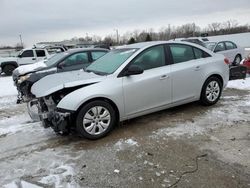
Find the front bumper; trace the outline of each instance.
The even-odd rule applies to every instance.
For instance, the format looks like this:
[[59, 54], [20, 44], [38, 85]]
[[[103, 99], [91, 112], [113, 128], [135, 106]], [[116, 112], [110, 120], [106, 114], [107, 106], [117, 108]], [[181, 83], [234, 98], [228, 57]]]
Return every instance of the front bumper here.
[[71, 120], [71, 114], [70, 112], [66, 112], [50, 111], [52, 112], [47, 112], [39, 113], [39, 117], [42, 122], [43, 127], [47, 128], [49, 127], [53, 128], [55, 132], [69, 132], [69, 127]]

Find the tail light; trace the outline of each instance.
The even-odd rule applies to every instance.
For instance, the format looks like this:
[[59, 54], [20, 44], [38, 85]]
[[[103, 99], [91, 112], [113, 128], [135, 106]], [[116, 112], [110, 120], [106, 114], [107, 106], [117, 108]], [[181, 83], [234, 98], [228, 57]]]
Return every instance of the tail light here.
[[225, 58], [224, 61], [225, 64], [229, 65], [230, 64], [229, 59]]

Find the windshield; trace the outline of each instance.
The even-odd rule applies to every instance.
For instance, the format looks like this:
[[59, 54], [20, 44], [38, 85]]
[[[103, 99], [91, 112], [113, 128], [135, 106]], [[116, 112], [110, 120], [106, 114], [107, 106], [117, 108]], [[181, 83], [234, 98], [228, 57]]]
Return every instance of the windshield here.
[[100, 58], [86, 68], [86, 71], [89, 72], [93, 72], [98, 74], [98, 73], [103, 75], [110, 74], [114, 73], [129, 57], [137, 51], [137, 49], [131, 49], [125, 48], [127, 49], [116, 49], [111, 51]]
[[205, 43], [205, 47], [212, 51], [213, 51], [215, 46], [216, 46], [216, 42], [207, 42], [209, 43]]
[[60, 53], [56, 54], [51, 57], [45, 61], [43, 62], [49, 67], [53, 65], [59, 61], [61, 59], [67, 55], [67, 53]]

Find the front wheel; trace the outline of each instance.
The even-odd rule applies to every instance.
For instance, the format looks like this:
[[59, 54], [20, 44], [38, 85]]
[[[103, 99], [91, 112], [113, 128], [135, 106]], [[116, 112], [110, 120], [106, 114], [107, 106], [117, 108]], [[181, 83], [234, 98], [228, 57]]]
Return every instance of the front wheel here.
[[222, 84], [221, 80], [216, 77], [211, 77], [207, 79], [203, 86], [200, 99], [200, 102], [204, 105], [208, 106], [216, 104], [220, 98], [222, 90]]
[[107, 135], [114, 127], [116, 123], [116, 114], [114, 108], [109, 103], [105, 101], [97, 100], [98, 101], [93, 101], [88, 103], [82, 107], [77, 116], [76, 123], [76, 128], [80, 135], [88, 139], [95, 140], [103, 137]]

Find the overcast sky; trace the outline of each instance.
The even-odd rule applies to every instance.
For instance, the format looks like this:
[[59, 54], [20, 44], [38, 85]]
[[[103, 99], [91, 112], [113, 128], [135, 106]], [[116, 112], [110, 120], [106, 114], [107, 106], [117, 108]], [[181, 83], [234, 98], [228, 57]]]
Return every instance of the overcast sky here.
[[19, 34], [22, 34], [25, 45], [31, 45], [37, 42], [44, 41], [58, 41], [75, 37], [86, 36], [86, 32], [90, 36], [94, 34], [102, 36], [115, 33], [114, 29], [117, 28], [121, 34], [127, 31], [132, 31], [136, 29], [142, 29], [153, 28], [156, 30], [169, 24], [177, 26], [182, 24], [194, 22], [199, 26], [204, 27], [213, 22], [221, 22], [231, 19], [236, 20], [241, 24], [250, 24], [250, 0], [209, 0], [207, 1], [201, 0], [145, 0], [57, 0], [0, 0], [0, 45], [15, 45], [19, 40]]

